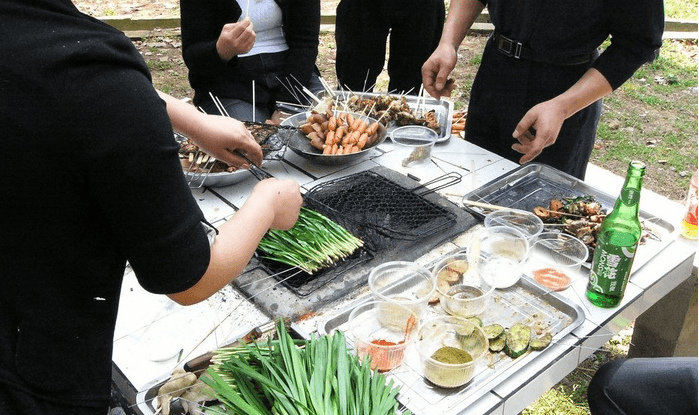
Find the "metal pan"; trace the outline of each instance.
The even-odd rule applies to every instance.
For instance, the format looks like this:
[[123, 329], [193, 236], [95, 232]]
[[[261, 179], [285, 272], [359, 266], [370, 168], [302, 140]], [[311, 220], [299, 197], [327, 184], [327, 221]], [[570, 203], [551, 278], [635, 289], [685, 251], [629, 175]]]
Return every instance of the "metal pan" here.
[[[320, 98], [330, 97], [334, 100], [339, 100], [338, 108], [342, 107], [342, 102], [352, 96], [357, 96], [362, 99], [372, 99], [387, 95], [394, 99], [400, 99], [405, 98], [409, 107], [414, 111], [426, 112], [430, 111], [434, 111], [440, 124], [440, 129], [436, 143], [441, 143], [449, 140], [451, 133], [451, 123], [454, 110], [454, 105], [451, 100], [444, 98], [438, 100], [431, 97], [419, 97], [416, 95], [394, 94], [346, 91], [332, 91], [332, 94], [326, 92], [319, 95]], [[398, 127], [393, 120], [387, 127], [389, 132]]]
[[[350, 163], [365, 157], [376, 147], [386, 140], [387, 134], [385, 127], [380, 124], [378, 132], [378, 140], [371, 146], [363, 149], [355, 153], [336, 155], [325, 155], [319, 150], [312, 146], [309, 139], [298, 129], [290, 136], [287, 147], [300, 156], [319, 164], [328, 165], [337, 165]], [[305, 123], [311, 112], [302, 112], [294, 115], [284, 120], [280, 125], [298, 127]], [[368, 123], [375, 122], [376, 120], [360, 114], [350, 113], [356, 118], [360, 118]]]

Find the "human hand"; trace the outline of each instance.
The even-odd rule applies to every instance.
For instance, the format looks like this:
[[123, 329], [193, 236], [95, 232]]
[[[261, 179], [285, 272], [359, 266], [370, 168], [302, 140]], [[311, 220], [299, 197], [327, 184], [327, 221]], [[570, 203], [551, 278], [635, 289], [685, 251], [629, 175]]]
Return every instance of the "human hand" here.
[[273, 178], [266, 179], [258, 183], [253, 190], [251, 197], [267, 199], [264, 204], [272, 210], [273, 218], [270, 228], [274, 229], [287, 230], [294, 226], [297, 220], [303, 201], [298, 183], [292, 180], [281, 180]]
[[246, 155], [248, 159], [257, 165], [261, 164], [263, 157], [262, 150], [260, 146], [255, 140], [250, 132], [242, 122], [229, 117], [199, 113], [205, 119], [199, 123], [201, 129], [192, 138], [205, 152], [235, 168], [249, 168], [249, 162], [240, 156], [235, 154], [235, 149]]
[[236, 55], [245, 53], [251, 50], [255, 42], [256, 36], [252, 23], [247, 17], [240, 22], [224, 24], [216, 44], [216, 48], [219, 55], [223, 61], [228, 62]]
[[457, 59], [456, 49], [447, 45], [440, 44], [428, 59], [422, 66], [422, 80], [425, 91], [433, 97], [438, 99], [444, 96], [449, 97], [455, 86], [454, 79], [447, 78], [456, 65]]
[[524, 155], [518, 160], [522, 164], [526, 163], [534, 159], [542, 152], [544, 148], [553, 145], [556, 141], [562, 125], [566, 118], [564, 109], [553, 100], [550, 100], [534, 106], [527, 112], [517, 125], [513, 134], [518, 143], [513, 144], [511, 148]]
[[268, 124], [279, 125], [282, 121], [282, 114], [279, 110], [275, 110], [271, 115], [269, 119], [265, 121]]

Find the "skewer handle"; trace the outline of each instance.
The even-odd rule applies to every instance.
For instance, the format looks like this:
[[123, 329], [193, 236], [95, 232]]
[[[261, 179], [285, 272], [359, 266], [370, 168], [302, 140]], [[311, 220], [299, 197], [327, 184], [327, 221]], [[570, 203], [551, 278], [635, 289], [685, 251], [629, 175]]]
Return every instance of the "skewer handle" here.
[[492, 210], [496, 210], [507, 209], [506, 207], [479, 202], [475, 201], [467, 200], [462, 200], [462, 204], [469, 206], [474, 206], [488, 209]]

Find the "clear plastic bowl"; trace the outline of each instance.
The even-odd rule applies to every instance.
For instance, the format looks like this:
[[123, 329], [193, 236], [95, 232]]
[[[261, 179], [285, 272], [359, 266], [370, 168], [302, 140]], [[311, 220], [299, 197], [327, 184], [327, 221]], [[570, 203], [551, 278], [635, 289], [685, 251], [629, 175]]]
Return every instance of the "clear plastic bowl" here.
[[436, 283], [429, 270], [412, 262], [402, 261], [395, 261], [382, 264], [372, 269], [368, 279], [368, 284], [373, 294], [375, 300], [394, 301], [409, 308], [420, 318], [426, 312], [428, 302], [435, 294]]
[[543, 232], [544, 226], [543, 221], [532, 212], [516, 209], [500, 209], [492, 212], [485, 216], [484, 223], [485, 227], [503, 226], [507, 226], [515, 228], [522, 232], [531, 241]]
[[349, 328], [354, 344], [356, 353], [361, 362], [370, 357], [371, 361], [371, 368], [381, 372], [390, 371], [402, 363], [405, 357], [406, 348], [417, 339], [418, 323], [417, 316], [410, 309], [395, 302], [379, 301], [371, 301], [358, 306], [351, 311], [349, 318]]
[[402, 167], [416, 167], [430, 162], [432, 149], [438, 138], [437, 132], [427, 127], [414, 125], [395, 128], [390, 134], [391, 139], [395, 145], [395, 150], [396, 156], [400, 159]]
[[500, 289], [508, 288], [518, 282], [525, 270], [524, 266], [529, 252], [529, 242], [526, 236], [519, 230], [508, 226], [494, 226], [482, 228], [473, 235], [468, 250], [469, 262], [475, 265], [478, 273], [488, 284]]
[[[469, 382], [474, 376], [479, 368], [486, 363], [484, 358], [488, 351], [489, 343], [483, 330], [477, 325], [463, 318], [454, 316], [441, 316], [429, 320], [421, 325], [418, 335], [417, 347], [420, 356], [423, 376], [435, 385], [445, 388], [452, 388], [459, 387]], [[462, 363], [448, 363], [433, 358], [435, 352], [445, 348], [452, 348], [465, 351], [472, 360]]]
[[581, 265], [587, 261], [589, 250], [582, 240], [566, 233], [556, 232], [546, 232], [539, 235], [532, 245], [527, 263], [532, 277], [536, 282], [554, 291], [561, 291], [567, 289], [573, 281], [583, 276], [581, 272]]
[[442, 257], [434, 266], [432, 271], [437, 286], [436, 291], [442, 308], [449, 314], [464, 317], [469, 317], [481, 314], [486, 310], [495, 287], [488, 283], [478, 274], [476, 265], [470, 262], [468, 254], [464, 250]]

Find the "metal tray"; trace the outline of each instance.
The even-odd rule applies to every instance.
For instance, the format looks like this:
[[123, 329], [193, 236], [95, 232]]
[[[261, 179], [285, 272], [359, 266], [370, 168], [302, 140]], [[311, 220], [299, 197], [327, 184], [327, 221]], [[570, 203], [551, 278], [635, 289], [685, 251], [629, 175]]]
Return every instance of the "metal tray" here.
[[[521, 369], [540, 356], [541, 352], [530, 351], [516, 359], [511, 359], [503, 353], [494, 354], [489, 352], [486, 359], [480, 363], [472, 380], [461, 388], [445, 389], [433, 385], [422, 377], [419, 355], [414, 344], [406, 349], [406, 359], [400, 366], [385, 374], [400, 387], [399, 401], [414, 413], [419, 414], [445, 413], [449, 411], [460, 412], [471, 403], [487, 393], [504, 378]], [[507, 289], [495, 291], [485, 312], [479, 316], [485, 325], [497, 323], [509, 328], [517, 322], [522, 322], [549, 332], [553, 335], [552, 344], [568, 335], [585, 320], [584, 311], [576, 304], [555, 292], [543, 288], [528, 277], [523, 275], [519, 282]], [[348, 325], [349, 314], [356, 306], [372, 299], [364, 297], [335, 314], [327, 317], [318, 323], [318, 334], [323, 335], [338, 330], [344, 331], [349, 347], [353, 347], [353, 341]], [[428, 307], [427, 319], [434, 316], [446, 314], [438, 304]], [[429, 270], [440, 259], [428, 265]]]
[[[223, 187], [233, 185], [251, 177], [251, 173], [246, 169], [241, 169], [231, 172], [194, 172], [183, 168], [186, 179], [190, 188], [201, 188], [202, 186], [215, 187]], [[282, 126], [277, 133], [270, 135], [264, 143], [263, 152], [264, 157], [261, 166], [270, 160], [279, 160], [283, 158], [285, 150], [291, 136], [296, 133], [296, 129], [294, 129]], [[176, 131], [174, 135], [178, 143], [184, 142], [187, 138]], [[261, 124], [245, 121], [246, 125]]]
[[[333, 91], [333, 99], [337, 99], [342, 100], [346, 97], [355, 95], [363, 99], [372, 98], [387, 95], [397, 98], [405, 97], [408, 104], [412, 110], [420, 109], [426, 112], [434, 110], [441, 127], [436, 143], [446, 142], [451, 137], [451, 125], [453, 110], [453, 102], [447, 99], [443, 99], [439, 100], [429, 97], [422, 98], [415, 95], [386, 94], [376, 93], [368, 93], [341, 91]], [[387, 132], [389, 133], [398, 126], [392, 123], [387, 126]], [[328, 94], [321, 94], [321, 98]]]
[[[614, 196], [607, 194], [572, 176], [545, 165], [536, 163], [529, 163], [503, 175], [464, 196], [463, 200], [481, 202], [506, 207], [515, 208], [531, 212], [535, 206], [548, 206], [549, 201], [555, 197], [566, 197], [593, 196], [607, 211], [611, 211], [618, 195]], [[673, 234], [676, 230], [674, 225], [641, 209], [639, 215], [644, 228], [658, 238], [645, 238], [638, 248], [633, 265], [632, 272], [640, 268], [654, 257], [674, 239]], [[487, 214], [490, 210], [472, 206], [464, 206], [467, 210], [482, 218]]]

